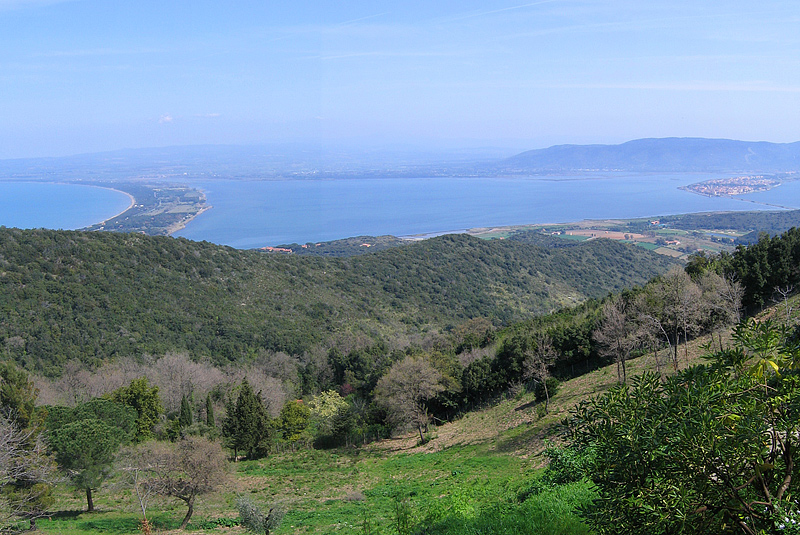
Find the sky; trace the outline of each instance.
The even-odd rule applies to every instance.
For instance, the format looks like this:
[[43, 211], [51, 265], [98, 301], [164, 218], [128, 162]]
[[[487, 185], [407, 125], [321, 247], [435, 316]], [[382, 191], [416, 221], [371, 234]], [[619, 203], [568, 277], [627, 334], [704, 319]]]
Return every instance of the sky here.
[[788, 142], [800, 139], [800, 2], [774, 0], [717, 2], [698, 0], [383, 1], [237, 1], [0, 0], [0, 158], [55, 156], [127, 148], [198, 144], [260, 144], [287, 142], [346, 147], [417, 147], [429, 150], [495, 146], [513, 152], [566, 143], [618, 143], [644, 137], [705, 137]]

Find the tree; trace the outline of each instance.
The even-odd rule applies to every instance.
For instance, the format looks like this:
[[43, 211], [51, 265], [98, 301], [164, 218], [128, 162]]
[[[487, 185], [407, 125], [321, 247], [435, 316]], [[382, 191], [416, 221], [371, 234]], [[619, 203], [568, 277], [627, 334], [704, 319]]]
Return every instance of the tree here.
[[543, 386], [545, 397], [545, 414], [548, 411], [550, 396], [547, 383], [550, 376], [549, 368], [558, 356], [553, 346], [552, 339], [549, 335], [543, 332], [538, 332], [536, 335], [535, 345], [525, 351], [525, 359], [523, 362], [523, 376], [526, 380], [532, 378]]
[[47, 510], [54, 502], [52, 495], [52, 488], [58, 480], [56, 463], [48, 453], [43, 438], [33, 429], [23, 429], [14, 421], [4, 416], [0, 416], [0, 522], [5, 525], [17, 518], [25, 518], [31, 522], [31, 528], [35, 529], [35, 519], [46, 515]]
[[52, 490], [56, 480], [56, 465], [46, 451], [39, 427], [43, 411], [37, 411], [35, 405], [38, 392], [27, 373], [10, 362], [0, 363], [0, 496], [0, 512], [6, 521], [15, 518], [29, 519], [34, 530], [36, 519], [44, 515], [53, 502]]
[[229, 475], [228, 464], [221, 446], [202, 437], [184, 437], [176, 443], [162, 443], [150, 442], [139, 445], [137, 454], [130, 458], [140, 463], [136, 468], [136, 473], [144, 475], [145, 482], [140, 481], [141, 488], [150, 489], [160, 495], [175, 498], [185, 503], [187, 507], [187, 512], [178, 529], [184, 529], [188, 524], [193, 514], [197, 497], [214, 491], [227, 482]]
[[344, 413], [348, 410], [349, 406], [348, 402], [337, 392], [333, 390], [328, 390], [315, 395], [308, 404], [311, 420], [315, 425], [318, 433], [324, 435], [332, 434], [337, 420]]
[[678, 370], [678, 349], [682, 333], [685, 343], [689, 336], [695, 333], [698, 327], [700, 310], [700, 292], [687, 273], [679, 268], [674, 268], [655, 282], [648, 285], [643, 293], [638, 296], [636, 306], [640, 321], [649, 325], [655, 330], [661, 333], [671, 350], [674, 370]]
[[38, 391], [26, 372], [10, 362], [1, 362], [0, 367], [0, 406], [5, 412], [5, 416], [9, 417], [16, 425], [22, 429], [33, 427], [38, 423], [35, 421], [36, 415], [35, 402], [38, 395]]
[[711, 364], [691, 367], [664, 381], [656, 374], [645, 374], [577, 407], [574, 417], [576, 447], [592, 447], [596, 454], [591, 476], [600, 496], [586, 514], [596, 533], [665, 534], [743, 533], [749, 535], [780, 532], [778, 525], [787, 517], [800, 515], [793, 497], [798, 468], [796, 454], [800, 432], [800, 375], [797, 370], [800, 358], [797, 346], [790, 344], [785, 332], [768, 323], [747, 322], [736, 329], [736, 346], [707, 356]]
[[149, 387], [147, 378], [144, 377], [132, 380], [129, 386], [120, 388], [108, 395], [108, 399], [133, 407], [137, 412], [137, 428], [135, 440], [141, 442], [151, 437], [153, 428], [158, 422], [163, 411], [163, 406], [160, 399], [158, 386]]
[[419, 432], [420, 440], [424, 441], [423, 430], [427, 428], [429, 421], [427, 402], [445, 388], [440, 384], [441, 374], [421, 357], [408, 356], [393, 365], [389, 370], [378, 382], [375, 392], [375, 401], [387, 410], [390, 421], [396, 425], [413, 424]]
[[213, 403], [211, 397], [210, 392], [206, 397], [205, 405], [206, 417], [206, 424], [210, 429], [214, 429], [216, 427], [214, 411]]
[[303, 435], [309, 424], [310, 410], [301, 400], [287, 402], [281, 411], [277, 425], [282, 434], [284, 439], [293, 443], [299, 440]]
[[179, 427], [183, 428], [191, 426], [193, 423], [193, 417], [191, 404], [187, 396], [183, 395], [181, 399], [180, 405], [179, 418], [178, 416]]
[[45, 424], [50, 445], [54, 452], [59, 466], [66, 471], [75, 487], [86, 490], [87, 506], [88, 513], [94, 511], [92, 491], [98, 488], [108, 475], [115, 454], [120, 447], [132, 440], [136, 430], [136, 411], [129, 406], [103, 399], [95, 399], [71, 409], [61, 410], [50, 408]]
[[270, 427], [270, 422], [263, 403], [260, 398], [252, 389], [246, 378], [242, 383], [235, 403], [229, 403], [226, 419], [223, 424], [222, 434], [226, 439], [226, 445], [234, 450], [234, 459], [238, 459], [238, 451], [245, 451], [249, 460], [256, 458], [256, 453], [264, 440], [268, 438]]
[[[712, 271], [707, 271], [698, 277], [697, 282], [702, 294], [702, 304], [708, 325], [712, 332], [718, 332], [720, 328], [739, 323], [741, 319], [741, 306], [743, 290], [741, 285], [730, 277], [723, 277]], [[722, 350], [722, 344], [721, 339], [719, 349]]]
[[620, 295], [610, 299], [603, 304], [601, 322], [598, 328], [594, 331], [593, 336], [599, 345], [601, 355], [611, 358], [617, 364], [618, 381], [623, 383], [627, 381], [627, 374], [626, 363], [631, 353], [638, 344], [636, 325], [628, 312], [629, 307], [624, 297]]

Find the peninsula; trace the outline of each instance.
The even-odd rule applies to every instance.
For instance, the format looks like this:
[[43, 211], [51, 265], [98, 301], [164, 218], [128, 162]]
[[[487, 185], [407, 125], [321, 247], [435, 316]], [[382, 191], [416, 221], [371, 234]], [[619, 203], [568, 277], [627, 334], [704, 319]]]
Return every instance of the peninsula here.
[[[125, 183], [114, 183], [113, 188], [129, 195], [132, 199], [131, 206], [120, 214], [107, 220], [83, 229], [93, 231], [137, 232], [149, 235], [170, 235], [184, 228], [187, 223], [210, 208], [202, 191], [185, 185], [167, 184], [147, 184], [129, 182]], [[105, 187], [110, 187], [109, 183], [97, 183]]]

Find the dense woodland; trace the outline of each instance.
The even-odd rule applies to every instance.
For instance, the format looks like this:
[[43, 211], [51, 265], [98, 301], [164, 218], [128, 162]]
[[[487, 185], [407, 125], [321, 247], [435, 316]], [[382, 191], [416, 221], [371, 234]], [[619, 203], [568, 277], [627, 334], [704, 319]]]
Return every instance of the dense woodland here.
[[92, 368], [118, 356], [160, 355], [170, 351], [185, 351], [195, 359], [209, 359], [218, 364], [253, 360], [260, 352], [284, 352], [294, 356], [335, 348], [344, 352], [383, 343], [392, 349], [424, 344], [424, 338], [436, 339], [471, 318], [486, 317], [497, 327], [638, 284], [668, 269], [672, 261], [630, 246], [600, 240], [562, 251], [505, 241], [486, 241], [466, 236], [445, 236], [356, 258], [330, 259], [268, 254], [176, 239], [127, 234], [0, 229], [0, 338], [2, 351], [28, 370], [56, 376], [66, 361], [79, 360]]
[[[109, 476], [126, 481], [136, 496], [160, 496], [184, 504], [183, 528], [191, 521], [197, 498], [226, 485], [228, 459], [257, 459], [283, 451], [357, 446], [411, 429], [424, 444], [430, 423], [457, 419], [472, 409], [530, 390], [545, 415], [561, 381], [614, 362], [620, 387], [581, 406], [570, 424], [573, 437], [566, 449], [548, 449], [552, 461], [544, 476], [519, 499], [523, 503], [549, 487], [591, 480], [598, 497], [582, 518], [598, 533], [695, 533], [780, 533], [778, 526], [797, 511], [791, 498], [800, 382], [796, 330], [741, 320], [771, 303], [786, 305], [800, 279], [800, 229], [716, 256], [695, 255], [684, 269], [632, 247], [600, 239], [566, 248], [543, 248], [511, 240], [486, 242], [465, 236], [447, 236], [349, 259], [306, 258], [237, 251], [204, 243], [144, 236], [2, 229], [0, 236], [3, 362], [0, 368], [0, 449], [4, 447], [2, 509], [6, 524], [48, 515], [60, 473], [85, 494], [87, 510]], [[684, 351], [690, 339], [738, 324], [733, 348], [712, 337], [710, 366], [687, 368]], [[285, 510], [242, 499], [237, 505], [242, 525], [263, 533], [277, 527]], [[652, 354], [657, 367], [654, 376], [629, 378], [626, 364], [636, 356]], [[148, 533], [147, 498], [140, 499], [143, 530]], [[424, 525], [398, 525], [396, 533], [418, 533]]]

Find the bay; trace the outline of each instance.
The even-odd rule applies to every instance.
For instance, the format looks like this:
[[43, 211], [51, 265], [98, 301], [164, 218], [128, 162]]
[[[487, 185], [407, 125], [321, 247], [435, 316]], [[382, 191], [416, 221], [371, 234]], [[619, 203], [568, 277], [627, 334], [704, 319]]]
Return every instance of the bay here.
[[345, 178], [326, 180], [283, 180], [261, 181], [210, 180], [191, 183], [203, 190], [213, 208], [192, 221], [175, 235], [243, 248], [252, 248], [270, 245], [326, 241], [361, 235], [386, 235], [404, 236], [464, 231], [469, 228], [576, 221], [586, 219], [632, 218], [709, 211], [732, 211], [773, 209], [777, 207], [758, 203], [779, 199], [782, 207], [800, 208], [800, 188], [788, 188], [792, 182], [769, 192], [753, 194], [741, 199], [702, 196], [680, 190], [681, 186], [727, 175], [694, 173], [650, 174], [605, 172], [565, 176], [446, 178]]
[[55, 183], [0, 181], [0, 225], [8, 227], [64, 229], [69, 230], [83, 228], [115, 216], [128, 208], [132, 201], [127, 194], [111, 189], [83, 185]]

